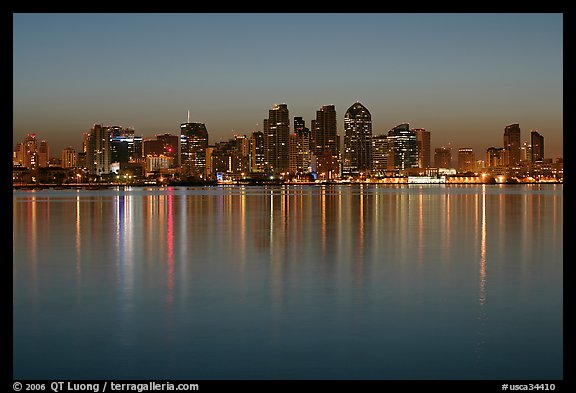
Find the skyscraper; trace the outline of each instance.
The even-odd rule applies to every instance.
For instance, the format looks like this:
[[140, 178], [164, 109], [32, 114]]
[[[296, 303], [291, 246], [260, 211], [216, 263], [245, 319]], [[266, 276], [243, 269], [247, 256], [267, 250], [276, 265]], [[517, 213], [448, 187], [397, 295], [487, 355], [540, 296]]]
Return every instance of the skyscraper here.
[[170, 158], [173, 166], [178, 166], [179, 161], [180, 157], [179, 150], [179, 139], [178, 135], [167, 133], [162, 134], [155, 134], [156, 138], [162, 145], [164, 155]]
[[22, 161], [22, 166], [31, 169], [36, 169], [38, 166], [38, 154], [36, 134], [32, 133], [26, 136], [20, 146], [21, 151], [19, 155]]
[[451, 149], [443, 146], [435, 149], [434, 162], [434, 166], [437, 168], [450, 168], [452, 167], [451, 160]]
[[423, 128], [416, 128], [412, 130], [416, 133], [416, 137], [418, 154], [418, 168], [426, 168], [430, 167], [430, 132]]
[[94, 124], [90, 131], [88, 136], [86, 156], [87, 163], [86, 163], [89, 173], [98, 175], [107, 174], [110, 172], [110, 150], [109, 146], [110, 138], [110, 127], [105, 127], [100, 124]]
[[333, 105], [323, 105], [316, 113], [316, 119], [311, 121], [311, 151], [317, 156], [321, 156], [327, 152], [333, 156], [337, 155], [338, 150], [337, 141], [337, 124], [335, 106]]
[[294, 117], [294, 133], [296, 136], [296, 140], [294, 141], [296, 145], [295, 158], [296, 162], [295, 164], [291, 163], [291, 171], [295, 168], [295, 173], [307, 173], [310, 166], [311, 146], [310, 148], [311, 134], [310, 129], [305, 126], [305, 122], [302, 117]]
[[180, 149], [181, 157], [180, 161], [182, 176], [195, 176], [204, 178], [206, 170], [206, 149], [208, 146], [208, 133], [204, 123], [194, 122], [181, 123], [180, 132]]
[[42, 140], [39, 147], [38, 154], [38, 166], [41, 167], [47, 167], [49, 166], [50, 154], [50, 150], [47, 141], [43, 140]]
[[110, 162], [125, 163], [137, 161], [138, 159], [142, 157], [142, 136], [135, 136], [135, 129], [119, 126], [110, 126]]
[[319, 178], [333, 178], [339, 171], [339, 149], [337, 131], [337, 125], [335, 105], [323, 105], [316, 113], [316, 119], [311, 121], [310, 149], [315, 158], [316, 164], [316, 168]]
[[372, 165], [372, 171], [375, 175], [380, 176], [384, 176], [386, 172], [387, 168], [388, 144], [387, 135], [383, 134], [372, 137], [373, 143], [372, 158], [373, 156]]
[[507, 162], [505, 162], [505, 165], [520, 165], [520, 144], [521, 146], [520, 137], [520, 128], [518, 123], [516, 123], [506, 126], [504, 132], [504, 147], [507, 152]]
[[458, 172], [462, 173], [471, 172], [475, 172], [475, 158], [474, 154], [473, 149], [469, 148], [458, 148]]
[[289, 171], [289, 145], [290, 123], [289, 112], [286, 103], [281, 104], [275, 104], [271, 110], [269, 110], [269, 115], [268, 119], [264, 119], [264, 159], [266, 168], [271, 172], [277, 174], [284, 173]]
[[343, 172], [343, 176], [353, 176], [363, 172], [371, 171], [372, 167], [372, 126], [371, 115], [367, 108], [358, 101], [351, 106], [347, 110], [344, 117], [344, 126], [345, 130], [344, 143]]
[[500, 167], [505, 165], [504, 160], [506, 149], [504, 148], [489, 147], [486, 151], [486, 166], [490, 168], [493, 167]]
[[76, 167], [77, 158], [75, 149], [71, 147], [67, 147], [62, 150], [61, 155], [61, 166], [64, 168], [72, 168]]
[[387, 165], [389, 170], [392, 170], [397, 172], [412, 168], [418, 168], [418, 154], [416, 134], [414, 131], [409, 129], [409, 124], [405, 123], [397, 126], [388, 132], [388, 158]]
[[536, 130], [531, 130], [531, 143], [532, 147], [531, 152], [532, 156], [531, 163], [540, 162], [544, 159], [544, 137]]
[[251, 170], [252, 172], [256, 171], [256, 172], [264, 170], [264, 136], [263, 132], [259, 131], [254, 131], [250, 139], [250, 144]]

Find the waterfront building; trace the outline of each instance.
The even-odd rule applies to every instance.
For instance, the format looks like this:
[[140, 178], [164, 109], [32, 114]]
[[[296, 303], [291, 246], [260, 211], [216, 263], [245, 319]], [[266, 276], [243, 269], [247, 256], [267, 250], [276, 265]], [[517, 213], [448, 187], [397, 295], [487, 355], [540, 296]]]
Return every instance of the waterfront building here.
[[476, 166], [474, 153], [472, 148], [458, 148], [458, 172], [461, 173], [471, 172], [475, 172]]
[[504, 140], [504, 147], [507, 152], [506, 161], [503, 163], [508, 166], [520, 165], [520, 143], [521, 131], [518, 123], [505, 126], [503, 142]]
[[434, 166], [437, 168], [450, 168], [452, 167], [451, 160], [451, 148], [448, 148], [443, 146], [435, 149], [434, 162]]
[[384, 176], [386, 172], [387, 168], [388, 144], [388, 138], [386, 134], [380, 134], [382, 135], [373, 136], [372, 141], [373, 141], [372, 156], [373, 157], [372, 164], [372, 173], [377, 176]]
[[77, 164], [77, 155], [75, 149], [71, 147], [67, 147], [62, 150], [61, 155], [61, 166], [64, 168], [75, 168]]
[[423, 128], [415, 128], [411, 130], [416, 133], [416, 137], [418, 157], [418, 168], [430, 168], [430, 155], [431, 151], [430, 144], [430, 132]]
[[87, 141], [86, 152], [87, 168], [89, 173], [96, 175], [108, 174], [110, 171], [110, 128], [102, 126], [101, 124], [94, 124], [88, 135]]
[[533, 163], [540, 162], [544, 160], [544, 137], [536, 130], [531, 130], [531, 143], [532, 147], [531, 152], [531, 162]]
[[180, 163], [182, 175], [186, 177], [191, 176], [204, 177], [206, 170], [206, 151], [209, 141], [209, 136], [205, 123], [196, 122], [181, 123], [180, 132]]
[[289, 146], [290, 124], [289, 111], [286, 103], [281, 104], [276, 104], [269, 111], [269, 117], [264, 120], [264, 136], [264, 163], [265, 167], [269, 172], [277, 174], [285, 173], [289, 171]]
[[414, 131], [409, 129], [409, 124], [404, 123], [395, 127], [388, 132], [388, 157], [387, 166], [389, 171], [393, 171], [397, 173], [413, 168], [418, 168], [418, 154], [416, 134]]
[[372, 123], [371, 114], [367, 108], [358, 101], [351, 106], [347, 110], [344, 117], [344, 133], [343, 176], [356, 176], [361, 173], [366, 174], [372, 170]]

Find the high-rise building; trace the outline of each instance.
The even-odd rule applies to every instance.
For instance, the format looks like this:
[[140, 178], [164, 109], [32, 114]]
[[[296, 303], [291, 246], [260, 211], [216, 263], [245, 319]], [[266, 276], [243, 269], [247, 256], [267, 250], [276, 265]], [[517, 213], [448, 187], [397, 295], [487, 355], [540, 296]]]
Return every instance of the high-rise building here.
[[448, 148], [443, 146], [435, 149], [434, 162], [434, 166], [437, 168], [452, 168], [451, 159], [451, 148]]
[[532, 147], [531, 154], [531, 163], [539, 162], [543, 161], [544, 157], [544, 137], [536, 130], [531, 130], [531, 143]]
[[388, 144], [388, 137], [384, 134], [380, 134], [382, 135], [373, 136], [372, 141], [373, 141], [372, 158], [372, 173], [378, 176], [384, 176], [386, 172], [387, 168]]
[[48, 143], [44, 140], [42, 140], [39, 147], [38, 154], [38, 166], [43, 168], [49, 166], [50, 155], [50, 151]]
[[472, 148], [458, 148], [458, 172], [462, 173], [471, 172], [475, 172], [476, 166], [474, 153]]
[[430, 145], [430, 132], [423, 128], [416, 128], [412, 129], [416, 134], [417, 147], [418, 155], [418, 168], [426, 168], [430, 167], [430, 152], [431, 154]]
[[180, 156], [179, 151], [179, 139], [178, 135], [165, 133], [163, 134], [155, 134], [156, 138], [160, 143], [162, 147], [162, 152], [165, 156], [170, 158], [170, 161], [174, 167], [179, 165]]
[[235, 136], [234, 138], [227, 141], [217, 142], [214, 146], [209, 149], [211, 172], [213, 174], [224, 173], [238, 175], [247, 174], [249, 170], [248, 165], [248, 156], [243, 154], [244, 146], [244, 136]]
[[371, 115], [367, 108], [358, 101], [351, 106], [347, 110], [344, 117], [344, 127], [345, 131], [344, 140], [343, 171], [343, 176], [354, 176], [359, 174], [368, 172], [372, 170], [372, 126]]
[[282, 104], [275, 104], [271, 110], [269, 110], [269, 115], [268, 119], [264, 119], [264, 154], [265, 166], [270, 172], [278, 174], [289, 172], [289, 146], [290, 124], [289, 112], [286, 103]]
[[510, 166], [520, 164], [520, 147], [521, 143], [520, 140], [521, 134], [519, 125], [520, 124], [517, 123], [506, 126], [504, 132], [504, 147], [507, 151], [507, 160], [504, 164]]
[[203, 178], [205, 176], [206, 168], [206, 150], [209, 141], [208, 136], [208, 132], [204, 123], [193, 122], [181, 123], [180, 146], [180, 151], [181, 155], [180, 164], [183, 176], [195, 176]]
[[20, 142], [18, 142], [13, 152], [13, 166], [23, 166], [23, 144]]
[[291, 170], [295, 168], [295, 173], [308, 173], [310, 167], [311, 151], [310, 149], [311, 133], [310, 129], [306, 127], [305, 122], [302, 117], [294, 117], [294, 134], [297, 138], [294, 140], [295, 146], [294, 158], [297, 162], [290, 164]]
[[264, 156], [264, 136], [263, 132], [259, 131], [254, 131], [250, 139], [250, 151], [251, 165], [250, 167], [252, 172], [263, 171], [265, 163]]
[[110, 161], [113, 163], [122, 163], [137, 162], [142, 156], [142, 137], [135, 135], [135, 129], [119, 126], [109, 126], [110, 134]]
[[505, 156], [506, 148], [501, 148], [491, 147], [486, 150], [486, 167], [498, 167], [505, 166]]
[[337, 143], [337, 123], [335, 107], [334, 105], [323, 105], [316, 113], [316, 119], [311, 121], [311, 144], [311, 150], [317, 157], [329, 154], [332, 156], [337, 156], [339, 150]]
[[530, 163], [532, 162], [532, 146], [529, 142], [524, 142], [521, 147], [520, 152], [520, 158], [521, 162]]
[[414, 131], [409, 129], [409, 124], [404, 123], [395, 127], [388, 132], [388, 153], [387, 164], [388, 170], [397, 172], [413, 168], [418, 168], [418, 152], [416, 134]]
[[94, 124], [88, 136], [86, 157], [88, 170], [89, 173], [98, 175], [107, 174], [110, 172], [110, 128], [102, 126], [101, 124]]
[[36, 134], [30, 132], [24, 139], [20, 147], [21, 151], [20, 154], [22, 161], [22, 166], [31, 169], [36, 169], [38, 166], [38, 152]]
[[76, 167], [77, 159], [77, 157], [75, 149], [71, 147], [67, 147], [62, 150], [61, 155], [61, 166], [64, 168], [72, 168]]

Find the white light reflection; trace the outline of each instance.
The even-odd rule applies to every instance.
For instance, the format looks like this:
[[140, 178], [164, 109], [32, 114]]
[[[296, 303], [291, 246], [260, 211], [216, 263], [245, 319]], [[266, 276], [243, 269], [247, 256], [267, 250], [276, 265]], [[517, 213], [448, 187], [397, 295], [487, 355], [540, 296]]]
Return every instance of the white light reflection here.
[[481, 227], [480, 252], [479, 277], [479, 308], [478, 319], [479, 323], [478, 332], [478, 340], [476, 344], [476, 360], [480, 361], [484, 344], [484, 326], [486, 318], [486, 312], [485, 308], [486, 300], [486, 186], [482, 184]]

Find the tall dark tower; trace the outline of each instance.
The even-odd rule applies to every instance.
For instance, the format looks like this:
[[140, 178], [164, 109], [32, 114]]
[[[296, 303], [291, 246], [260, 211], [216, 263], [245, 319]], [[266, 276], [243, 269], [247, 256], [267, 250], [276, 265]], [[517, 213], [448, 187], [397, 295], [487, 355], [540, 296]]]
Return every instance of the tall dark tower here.
[[532, 154], [531, 161], [532, 163], [537, 162], [541, 162], [544, 158], [544, 137], [535, 130], [531, 130], [531, 147], [532, 145], [531, 154]]
[[372, 126], [371, 115], [367, 108], [357, 101], [346, 112], [344, 118], [344, 125], [345, 133], [344, 140], [343, 175], [348, 176], [353, 175], [372, 170]]
[[181, 169], [184, 176], [193, 176], [204, 177], [206, 168], [206, 149], [208, 146], [208, 133], [204, 123], [194, 123], [189, 122], [181, 124], [180, 144], [181, 158]]
[[518, 123], [517, 123], [506, 126], [504, 132], [504, 147], [507, 153], [507, 161], [505, 164], [510, 166], [513, 165], [519, 165], [520, 161], [520, 149], [521, 145], [520, 138], [520, 128]]
[[266, 167], [272, 172], [277, 174], [289, 171], [289, 145], [290, 123], [289, 112], [286, 104], [275, 104], [269, 112], [269, 118], [264, 120], [264, 158]]
[[329, 154], [332, 156], [337, 156], [338, 152], [337, 137], [337, 126], [335, 106], [333, 105], [324, 105], [316, 113], [316, 119], [311, 121], [311, 151], [317, 156], [321, 156], [325, 154]]

